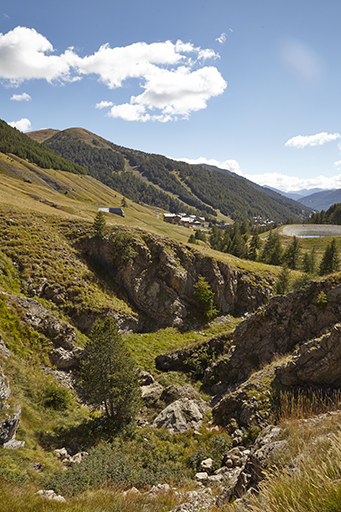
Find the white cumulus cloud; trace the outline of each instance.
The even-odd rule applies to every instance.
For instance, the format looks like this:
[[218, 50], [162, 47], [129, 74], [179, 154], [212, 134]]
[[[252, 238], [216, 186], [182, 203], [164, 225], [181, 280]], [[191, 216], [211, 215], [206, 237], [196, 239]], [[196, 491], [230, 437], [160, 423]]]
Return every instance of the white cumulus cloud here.
[[9, 99], [16, 101], [30, 101], [32, 99], [30, 95], [26, 93], [21, 93], [23, 94], [13, 94], [11, 98]]
[[22, 132], [26, 132], [30, 130], [31, 128], [31, 124], [30, 120], [26, 118], [23, 118], [17, 121], [9, 122], [8, 124], [12, 127], [16, 128]]
[[[129, 104], [119, 105], [114, 105], [108, 115], [112, 117], [121, 117], [127, 120], [156, 120], [164, 122], [172, 119], [183, 118], [188, 118], [192, 112], [206, 108], [208, 100], [212, 97], [222, 94], [226, 87], [226, 83], [218, 71], [215, 67], [206, 67], [193, 71], [187, 67], [181, 66], [175, 70], [161, 69], [153, 69], [152, 72], [145, 77], [146, 81], [143, 86], [144, 92], [138, 96], [132, 96]], [[159, 110], [157, 114], [152, 114], [155, 109]], [[136, 113], [133, 117], [129, 114]], [[125, 115], [129, 113], [128, 117]]]
[[75, 58], [72, 49], [68, 50], [62, 55], [51, 55], [54, 51], [52, 44], [42, 35], [35, 30], [19, 26], [5, 34], [0, 34], [0, 79], [6, 80], [13, 85], [18, 85], [26, 80], [35, 79], [45, 79], [49, 82], [58, 79], [67, 80], [69, 76], [70, 66]]
[[341, 138], [341, 136], [339, 133], [329, 134], [326, 132], [322, 132], [315, 135], [307, 136], [301, 136], [303, 135], [296, 136], [288, 140], [285, 144], [285, 146], [290, 147], [303, 148], [307, 146], [313, 146], [322, 145], [328, 142], [336, 140]]
[[[164, 122], [181, 118], [187, 118], [191, 113], [207, 107], [208, 100], [223, 93], [227, 85], [217, 68], [213, 66], [203, 66], [203, 61], [219, 59], [219, 55], [210, 49], [204, 49], [179, 40], [175, 43], [169, 41], [153, 43], [138, 42], [124, 47], [111, 48], [108, 43], [104, 44], [94, 54], [81, 57], [76, 54], [72, 46], [59, 56], [51, 43], [34, 29], [19, 26], [5, 34], [0, 34], [0, 78], [4, 85], [16, 86], [27, 80], [44, 79], [50, 82], [72, 82], [89, 75], [97, 75], [100, 82], [104, 84], [111, 90], [125, 86], [126, 81], [134, 79], [141, 91], [139, 95], [131, 95], [127, 102], [119, 105], [112, 101], [101, 101], [96, 104], [97, 109], [110, 108], [107, 115], [124, 119], [141, 121], [156, 120]], [[15, 95], [11, 98], [19, 101], [20, 95]]]
[[109, 101], [102, 101], [98, 103], [95, 106], [96, 109], [100, 109], [107, 108], [113, 106], [113, 102]]

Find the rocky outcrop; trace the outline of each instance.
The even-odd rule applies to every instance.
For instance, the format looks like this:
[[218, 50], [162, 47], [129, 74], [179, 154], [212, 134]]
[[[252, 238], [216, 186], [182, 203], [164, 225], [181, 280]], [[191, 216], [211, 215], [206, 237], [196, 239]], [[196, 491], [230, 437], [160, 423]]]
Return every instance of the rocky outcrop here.
[[212, 492], [211, 488], [207, 488], [194, 491], [190, 491], [180, 496], [186, 502], [173, 508], [170, 512], [200, 512], [212, 509], [215, 503], [215, 498]]
[[[9, 350], [3, 340], [2, 337], [1, 332], [0, 334], [0, 355], [1, 355], [6, 358], [10, 357], [11, 354]], [[0, 395], [0, 399], [1, 401], [1, 397]]]
[[[24, 447], [25, 442], [16, 440], [15, 437], [19, 424], [21, 413], [21, 408], [19, 404], [16, 405], [15, 412], [10, 412], [10, 406], [8, 402], [11, 394], [11, 390], [6, 378], [1, 368], [0, 369], [0, 409], [1, 413], [0, 426], [0, 446], [9, 449], [15, 449]], [[2, 356], [6, 357], [10, 357], [10, 352], [4, 342], [0, 333], [0, 348]]]
[[225, 465], [229, 461], [234, 465], [239, 468], [230, 479], [229, 484], [217, 498], [216, 505], [222, 507], [231, 501], [236, 498], [240, 498], [251, 488], [256, 490], [260, 481], [264, 478], [264, 472], [267, 466], [276, 453], [281, 452], [287, 446], [287, 441], [278, 439], [281, 433], [281, 428], [270, 426], [261, 432], [251, 450], [246, 450], [242, 451], [238, 448], [231, 450], [225, 454], [224, 459]]
[[188, 398], [182, 398], [177, 400], [166, 407], [155, 419], [152, 425], [155, 428], [167, 429], [170, 433], [181, 433], [192, 429], [196, 430], [201, 427], [205, 415], [209, 408], [206, 402], [202, 400], [192, 400]]
[[74, 464], [80, 464], [83, 458], [84, 457], [88, 455], [88, 452], [84, 451], [74, 453], [72, 449], [63, 447], [63, 448], [54, 450], [57, 457], [62, 463], [63, 464], [68, 466]]
[[[341, 314], [341, 284], [330, 281], [323, 281], [319, 282], [313, 282], [303, 291], [290, 293], [285, 296], [274, 296], [269, 303], [237, 326], [232, 339], [232, 347], [228, 354], [207, 369], [204, 380], [206, 384], [214, 382], [236, 383], [244, 380], [257, 368], [271, 361], [275, 355], [287, 354], [297, 345], [315, 337], [320, 336], [338, 322]], [[318, 304], [318, 297], [321, 292], [325, 293], [327, 301], [327, 306], [321, 309]]]
[[311, 340], [300, 346], [287, 362], [276, 370], [276, 375], [281, 384], [288, 386], [316, 386], [341, 387], [341, 324], [336, 324], [328, 333], [319, 338]]
[[61, 347], [67, 350], [72, 350], [75, 345], [75, 341], [76, 337], [75, 330], [70, 324], [60, 320], [52, 313], [44, 307], [37, 301], [33, 299], [7, 294], [7, 302], [11, 305], [15, 305], [20, 308], [24, 320], [36, 331], [45, 335], [52, 342], [55, 347]]
[[15, 437], [16, 432], [18, 428], [21, 414], [21, 409], [19, 404], [15, 413], [6, 415], [5, 418], [0, 421], [0, 445], [7, 447], [14, 447], [13, 444], [8, 445]]
[[[237, 326], [227, 351], [222, 357], [205, 370], [204, 383], [216, 395], [212, 401], [214, 419], [218, 424], [225, 425], [233, 418], [237, 419], [239, 425], [248, 427], [255, 424], [263, 428], [268, 418], [268, 412], [272, 400], [268, 396], [278, 393], [278, 384], [288, 386], [341, 387], [341, 337], [338, 323], [341, 313], [341, 292], [340, 277], [334, 275], [329, 279], [318, 282], [312, 282], [302, 291], [289, 293], [285, 296], [275, 296], [264, 306]], [[258, 375], [258, 384], [253, 377], [253, 383], [249, 381], [251, 375]], [[323, 291], [324, 300], [320, 303], [319, 298]], [[267, 383], [262, 391], [262, 382]]]
[[4, 407], [4, 404], [8, 399], [10, 397], [11, 391], [6, 379], [5, 376], [1, 370], [0, 371], [0, 409]]
[[52, 313], [44, 307], [36, 300], [9, 294], [1, 293], [6, 299], [8, 304], [17, 307], [21, 312], [22, 320], [31, 326], [35, 330], [40, 333], [50, 340], [54, 348], [51, 350], [50, 357], [51, 364], [55, 365], [59, 371], [60, 368], [64, 370], [76, 367], [79, 363], [79, 359], [83, 349], [75, 346], [76, 336], [74, 327], [67, 323], [59, 319]]
[[35, 495], [39, 496], [42, 498], [50, 500], [55, 501], [62, 503], [66, 503], [66, 502], [65, 498], [61, 495], [57, 495], [53, 490], [44, 490], [42, 489], [35, 493]]
[[253, 311], [260, 305], [265, 303], [270, 295], [273, 282], [270, 277], [255, 279], [254, 275], [234, 270], [226, 263], [207, 256], [192, 247], [137, 230], [120, 230], [128, 235], [134, 257], [123, 262], [121, 256], [115, 251], [115, 231], [107, 240], [87, 240], [82, 247], [83, 252], [103, 267], [112, 277], [134, 306], [159, 326], [179, 326], [184, 324], [188, 317], [190, 307], [197, 305], [194, 299], [193, 286], [197, 283], [199, 276], [205, 277], [214, 293], [215, 307], [223, 314], [238, 314]]

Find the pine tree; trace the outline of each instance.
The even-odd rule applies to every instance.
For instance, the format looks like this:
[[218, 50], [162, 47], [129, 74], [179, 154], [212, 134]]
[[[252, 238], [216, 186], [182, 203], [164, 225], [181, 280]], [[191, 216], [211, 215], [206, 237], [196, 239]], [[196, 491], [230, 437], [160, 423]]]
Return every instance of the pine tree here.
[[257, 250], [260, 249], [261, 245], [261, 241], [259, 236], [257, 232], [253, 234], [253, 235], [250, 242], [249, 253], [249, 258], [254, 261], [256, 261], [257, 257]]
[[96, 238], [103, 239], [105, 235], [106, 225], [106, 220], [103, 212], [99, 211], [96, 216], [93, 225], [93, 237]]
[[271, 231], [266, 242], [265, 243], [262, 251], [261, 260], [269, 264], [276, 265], [280, 265], [282, 260], [282, 256], [283, 250], [281, 244], [280, 237], [278, 233], [274, 233]]
[[140, 390], [134, 362], [120, 335], [116, 324], [112, 318], [108, 317], [105, 321], [97, 321], [89, 336], [89, 340], [85, 346], [81, 360], [79, 374], [80, 378], [79, 385], [91, 403], [97, 407], [104, 406], [107, 417], [117, 421], [122, 424], [131, 422], [140, 405]]
[[310, 253], [310, 254], [306, 252], [304, 255], [303, 260], [303, 271], [310, 274], [314, 274], [316, 270], [316, 252], [315, 247], [313, 247]]
[[339, 270], [340, 264], [340, 259], [338, 255], [338, 250], [337, 245], [335, 237], [327, 246], [324, 253], [320, 264], [319, 271], [319, 275], [323, 275], [338, 271]]
[[287, 248], [284, 254], [284, 260], [287, 264], [290, 269], [295, 270], [297, 269], [298, 265], [301, 248], [299, 239], [295, 236], [294, 236], [292, 241]]
[[217, 310], [214, 306], [214, 293], [211, 289], [208, 283], [204, 277], [200, 276], [196, 285], [194, 285], [194, 297], [199, 304], [200, 310], [205, 319], [210, 320], [214, 318], [217, 314]]
[[282, 294], [282, 295], [286, 294], [289, 290], [290, 282], [290, 272], [286, 264], [284, 264], [275, 284], [275, 289], [277, 294]]

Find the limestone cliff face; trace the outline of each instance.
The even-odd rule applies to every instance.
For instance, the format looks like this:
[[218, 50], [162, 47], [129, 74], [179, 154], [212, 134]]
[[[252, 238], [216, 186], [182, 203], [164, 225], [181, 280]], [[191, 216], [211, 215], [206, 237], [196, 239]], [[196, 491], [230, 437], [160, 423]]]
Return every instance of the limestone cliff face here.
[[272, 279], [265, 280], [257, 279], [253, 275], [234, 270], [226, 263], [207, 256], [192, 247], [150, 234], [138, 231], [130, 232], [130, 245], [135, 254], [133, 258], [122, 263], [115, 247], [115, 235], [103, 240], [88, 240], [82, 247], [84, 253], [102, 266], [112, 276], [131, 304], [155, 323], [157, 327], [184, 325], [188, 317], [190, 305], [197, 306], [192, 293], [199, 276], [204, 276], [215, 294], [215, 307], [223, 314], [241, 314], [255, 310], [258, 306], [265, 304], [271, 294]]
[[[286, 296], [274, 296], [267, 305], [238, 325], [235, 331], [232, 342], [233, 347], [226, 356], [208, 369], [205, 378], [206, 382], [218, 381], [239, 382], [247, 378], [254, 369], [271, 361], [275, 355], [290, 353], [296, 345], [321, 335], [332, 328], [339, 321], [341, 313], [341, 288], [340, 283], [332, 283], [328, 281], [311, 282], [305, 291], [290, 293]], [[326, 293], [327, 302], [326, 307], [321, 309], [318, 305], [318, 296], [322, 292]]]
[[316, 386], [316, 384], [323, 386], [330, 386], [339, 388], [341, 385], [341, 324], [336, 324], [328, 333], [319, 338], [308, 341], [301, 346], [283, 366], [279, 366], [276, 371], [276, 376], [281, 383], [286, 386]]
[[[228, 354], [206, 369], [204, 379], [205, 385], [223, 389], [223, 393], [216, 397], [213, 415], [217, 422], [224, 424], [232, 417], [237, 418], [240, 424], [256, 422], [261, 425], [264, 419], [257, 412], [261, 404], [252, 402], [247, 392], [250, 375], [257, 375], [256, 371], [264, 368], [269, 375], [258, 375], [258, 383], [268, 381], [270, 390], [276, 382], [288, 387], [292, 386], [321, 388], [341, 386], [341, 328], [339, 323], [341, 315], [341, 289], [340, 276], [333, 276], [328, 280], [311, 283], [304, 291], [291, 293], [286, 296], [274, 296], [267, 305], [238, 325], [234, 333]], [[322, 291], [325, 295], [326, 300], [322, 305], [318, 300]], [[252, 421], [243, 412], [245, 408]], [[286, 356], [277, 359], [274, 356]], [[252, 389], [258, 388], [252, 383]], [[243, 413], [247, 421], [242, 418]]]

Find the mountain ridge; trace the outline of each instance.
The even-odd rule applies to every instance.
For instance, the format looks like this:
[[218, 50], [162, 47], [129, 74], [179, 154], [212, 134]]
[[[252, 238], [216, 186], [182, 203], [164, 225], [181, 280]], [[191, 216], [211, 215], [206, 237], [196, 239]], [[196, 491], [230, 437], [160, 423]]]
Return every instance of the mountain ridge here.
[[[310, 209], [266, 190], [231, 172], [218, 171], [207, 166], [193, 165], [176, 161], [160, 155], [147, 153], [119, 146], [82, 128], [71, 128], [57, 132], [42, 143], [55, 151], [60, 155], [86, 167], [91, 174], [127, 197], [137, 202], [141, 201], [159, 206], [164, 202], [163, 208], [173, 211], [177, 208], [186, 206], [214, 220], [218, 213], [231, 218], [251, 218], [255, 216], [270, 218], [278, 222], [284, 222], [289, 218], [299, 220], [308, 217], [311, 211]], [[34, 138], [39, 137], [39, 131], [29, 135]], [[125, 179], [120, 175], [121, 171], [125, 172]], [[100, 163], [102, 167], [99, 173]]]

